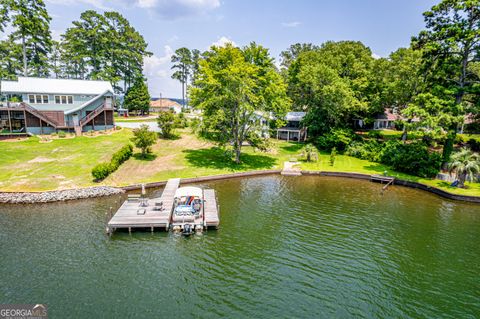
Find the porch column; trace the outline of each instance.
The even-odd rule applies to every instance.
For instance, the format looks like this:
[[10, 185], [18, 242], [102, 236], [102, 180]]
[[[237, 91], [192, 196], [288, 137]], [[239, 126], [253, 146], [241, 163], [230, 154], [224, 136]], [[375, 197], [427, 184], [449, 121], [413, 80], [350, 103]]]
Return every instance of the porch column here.
[[107, 124], [106, 114], [106, 110], [104, 109], [103, 113], [104, 111], [104, 128], [105, 132], [107, 130], [107, 126], [106, 122]]
[[277, 128], [277, 141], [279, 138], [279, 132]]
[[12, 134], [12, 130], [11, 115], [10, 110], [7, 108], [9, 123], [10, 134], [11, 132]]
[[305, 128], [305, 132], [304, 141], [308, 140], [307, 139], [307, 136], [308, 128]]
[[25, 132], [23, 133], [27, 133], [27, 121], [26, 112], [24, 108], [23, 112], [24, 116], [24, 122]]
[[39, 119], [40, 123], [40, 130], [41, 134], [43, 134], [43, 130], [42, 121], [43, 120]]
[[290, 131], [287, 131], [287, 142], [289, 142]]

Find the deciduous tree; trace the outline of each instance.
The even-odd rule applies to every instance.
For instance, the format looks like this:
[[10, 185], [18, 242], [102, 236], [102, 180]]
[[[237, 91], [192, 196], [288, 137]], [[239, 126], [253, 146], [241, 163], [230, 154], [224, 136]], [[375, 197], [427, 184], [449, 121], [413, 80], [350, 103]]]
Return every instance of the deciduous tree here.
[[258, 144], [258, 138], [262, 138], [259, 133], [261, 124], [258, 117], [263, 115], [267, 117], [271, 114], [281, 121], [284, 117], [291, 103], [286, 95], [286, 87], [281, 77], [277, 72], [267, 49], [252, 42], [249, 46], [241, 49], [228, 44], [224, 47], [212, 47], [199, 62], [200, 67], [195, 84], [191, 91], [192, 106], [203, 110], [203, 122], [208, 129], [216, 132], [217, 141], [223, 144], [233, 145], [236, 163], [240, 163], [241, 149], [244, 141], [251, 141]]

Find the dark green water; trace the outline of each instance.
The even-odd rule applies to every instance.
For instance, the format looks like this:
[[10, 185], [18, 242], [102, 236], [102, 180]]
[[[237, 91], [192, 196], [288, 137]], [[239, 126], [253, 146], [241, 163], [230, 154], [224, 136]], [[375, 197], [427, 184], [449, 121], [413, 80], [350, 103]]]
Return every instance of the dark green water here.
[[184, 238], [161, 232], [116, 233], [111, 239], [104, 235], [105, 213], [121, 197], [34, 206], [0, 206], [0, 303], [44, 303], [48, 305], [50, 318], [154, 318], [165, 317], [188, 318], [194, 317], [217, 318], [471, 318], [480, 318], [480, 206], [445, 200], [425, 192], [393, 186], [384, 195], [380, 194], [381, 185], [357, 180], [314, 177], [282, 178], [278, 175], [207, 183], [217, 190], [221, 209], [221, 229], [191, 238]]

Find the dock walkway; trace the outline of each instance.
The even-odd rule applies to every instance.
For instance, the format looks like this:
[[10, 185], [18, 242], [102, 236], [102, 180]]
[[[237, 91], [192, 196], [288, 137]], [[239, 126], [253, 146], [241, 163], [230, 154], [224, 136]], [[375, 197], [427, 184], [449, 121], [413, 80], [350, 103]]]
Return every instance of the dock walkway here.
[[122, 228], [128, 228], [129, 232], [133, 228], [151, 228], [153, 232], [153, 228], [164, 228], [168, 230], [170, 223], [174, 200], [174, 195], [179, 186], [180, 178], [169, 179], [160, 198], [146, 199], [133, 198], [130, 200], [125, 201], [116, 213], [107, 224], [107, 232], [112, 233], [115, 229]]
[[204, 215], [205, 227], [218, 227], [220, 222], [219, 215], [219, 211], [215, 194], [215, 191], [212, 189], [205, 189], [204, 192]]

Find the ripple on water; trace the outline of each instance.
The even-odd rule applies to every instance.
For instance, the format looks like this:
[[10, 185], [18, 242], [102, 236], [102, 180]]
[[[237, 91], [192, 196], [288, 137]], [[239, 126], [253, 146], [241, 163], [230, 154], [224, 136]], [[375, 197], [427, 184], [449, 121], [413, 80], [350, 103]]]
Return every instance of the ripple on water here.
[[[0, 246], [2, 254], [0, 261], [0, 301], [9, 303], [33, 301], [48, 303], [52, 317], [63, 317], [67, 313], [72, 317], [228, 317], [232, 318], [349, 317], [441, 317], [458, 318], [479, 317], [480, 229], [480, 207], [463, 203], [448, 201], [420, 191], [394, 186], [381, 195], [381, 185], [357, 180], [316, 177], [283, 178], [279, 175], [219, 181], [201, 184], [216, 189], [221, 207], [221, 229], [190, 238], [159, 232], [118, 233], [108, 239], [103, 233], [106, 212], [120, 197], [35, 206], [0, 206]], [[150, 193], [159, 195], [162, 190], [154, 190]]]

